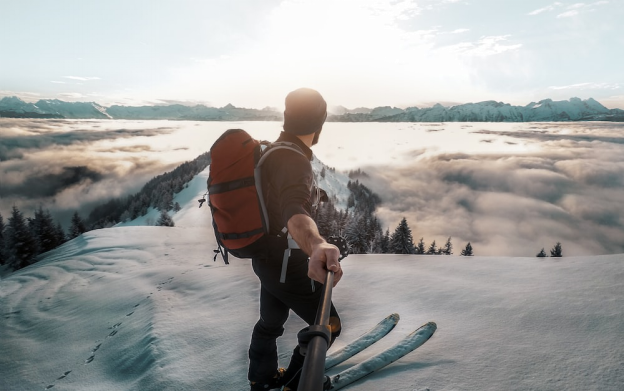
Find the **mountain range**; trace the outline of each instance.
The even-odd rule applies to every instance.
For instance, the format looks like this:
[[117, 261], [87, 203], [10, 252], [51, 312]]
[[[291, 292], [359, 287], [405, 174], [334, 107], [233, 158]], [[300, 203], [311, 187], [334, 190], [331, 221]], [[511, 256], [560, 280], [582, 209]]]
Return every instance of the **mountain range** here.
[[[338, 106], [328, 116], [328, 121], [341, 122], [520, 122], [543, 121], [624, 121], [624, 110], [607, 108], [592, 98], [586, 99], [572, 98], [568, 100], [556, 101], [546, 99], [523, 106], [513, 106], [504, 102], [490, 101], [463, 104], [447, 107], [439, 104], [426, 108], [410, 107], [403, 109], [387, 106], [370, 109], [366, 108], [348, 109]], [[115, 105], [107, 107], [93, 102], [71, 102], [43, 99], [33, 103], [25, 102], [16, 96], [0, 98], [0, 117], [25, 118], [96, 119], [161, 120], [228, 121], [281, 121], [284, 115], [275, 108], [253, 109], [236, 107], [231, 104], [218, 108], [203, 105], [187, 106], [178, 104], [147, 106], [125, 106]]]

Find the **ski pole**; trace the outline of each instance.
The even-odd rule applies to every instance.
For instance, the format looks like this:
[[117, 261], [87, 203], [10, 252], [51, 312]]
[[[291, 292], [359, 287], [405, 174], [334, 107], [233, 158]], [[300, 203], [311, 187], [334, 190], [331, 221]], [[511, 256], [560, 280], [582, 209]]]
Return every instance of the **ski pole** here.
[[303, 334], [304, 340], [308, 340], [306, 352], [298, 389], [300, 391], [322, 391], [325, 377], [325, 363], [326, 355], [331, 337], [329, 322], [331, 307], [331, 300], [334, 277], [334, 271], [328, 271], [324, 288], [315, 321], [315, 325], [309, 327], [300, 332], [300, 338]]

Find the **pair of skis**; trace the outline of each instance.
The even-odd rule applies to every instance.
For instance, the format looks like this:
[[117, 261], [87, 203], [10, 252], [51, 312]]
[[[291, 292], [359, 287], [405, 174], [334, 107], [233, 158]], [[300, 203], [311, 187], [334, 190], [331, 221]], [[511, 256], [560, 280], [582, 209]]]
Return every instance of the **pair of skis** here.
[[[331, 390], [338, 390], [376, 371], [381, 369], [416, 349], [426, 342], [434, 333], [438, 326], [433, 322], [428, 322], [408, 335], [400, 341], [382, 352], [373, 356], [362, 362], [346, 369], [331, 377]], [[393, 313], [368, 332], [348, 344], [344, 347], [327, 356], [325, 363], [325, 371], [343, 362], [362, 351], [388, 334], [396, 325], [400, 318], [398, 314]]]

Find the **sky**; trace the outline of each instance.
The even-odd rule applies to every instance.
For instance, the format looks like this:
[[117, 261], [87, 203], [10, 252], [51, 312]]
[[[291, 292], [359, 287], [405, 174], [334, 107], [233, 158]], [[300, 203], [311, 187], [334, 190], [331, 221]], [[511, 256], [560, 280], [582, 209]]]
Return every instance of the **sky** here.
[[[184, 207], [173, 215], [176, 227], [117, 227], [89, 232], [46, 254], [43, 261], [0, 278], [0, 390], [92, 391], [206, 390], [210, 391], [247, 390], [247, 355], [252, 328], [258, 317], [259, 282], [247, 260], [230, 259], [230, 265], [211, 260], [215, 243], [208, 209], [196, 208], [196, 194], [206, 188], [207, 169], [175, 198]], [[551, 258], [521, 257], [454, 256], [401, 255], [350, 255], [342, 261], [344, 276], [331, 294], [344, 326], [330, 353], [359, 337], [391, 313], [399, 313], [400, 321], [387, 336], [356, 356], [327, 371], [331, 376], [390, 347], [427, 321], [437, 322], [436, 332], [422, 347], [344, 390], [400, 391], [563, 390], [619, 390], [624, 384], [624, 345], [618, 343], [624, 331], [622, 255]], [[286, 367], [299, 330], [307, 325], [292, 314], [278, 343], [279, 364]]]
[[437, 102], [448, 105], [493, 100], [520, 106], [543, 99], [594, 98], [609, 108], [624, 108], [624, 23], [624, 3], [616, 0], [587, 1], [435, 0], [376, 1], [372, 0], [276, 0], [150, 1], [1, 0], [0, 13], [0, 96], [16, 96], [31, 102], [44, 98], [128, 105], [179, 103], [257, 108], [272, 107], [283, 109], [283, 99], [289, 91], [304, 86], [319, 90], [331, 106], [359, 107], [392, 106], [430, 106]]

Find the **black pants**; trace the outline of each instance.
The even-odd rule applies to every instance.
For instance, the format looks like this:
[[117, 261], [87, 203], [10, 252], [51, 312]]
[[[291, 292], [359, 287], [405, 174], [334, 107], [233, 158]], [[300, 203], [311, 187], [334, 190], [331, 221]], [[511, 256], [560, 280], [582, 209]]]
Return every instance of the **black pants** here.
[[[261, 283], [260, 306], [260, 318], [254, 327], [249, 352], [250, 363], [248, 377], [250, 381], [265, 383], [270, 381], [275, 375], [278, 368], [277, 346], [276, 341], [284, 333], [284, 325], [288, 318], [291, 309], [308, 324], [314, 324], [318, 307], [322, 293], [322, 285], [315, 281], [313, 291], [311, 279], [307, 275], [308, 269], [307, 256], [299, 250], [293, 250], [288, 265], [285, 283], [280, 283], [282, 260], [278, 252], [267, 259], [252, 259], [252, 266]], [[294, 380], [288, 385], [296, 389], [304, 358], [299, 352], [299, 345], [295, 348], [285, 375], [285, 381]], [[332, 332], [332, 342], [339, 335], [341, 328], [340, 319], [332, 302], [330, 317], [330, 325]]]

